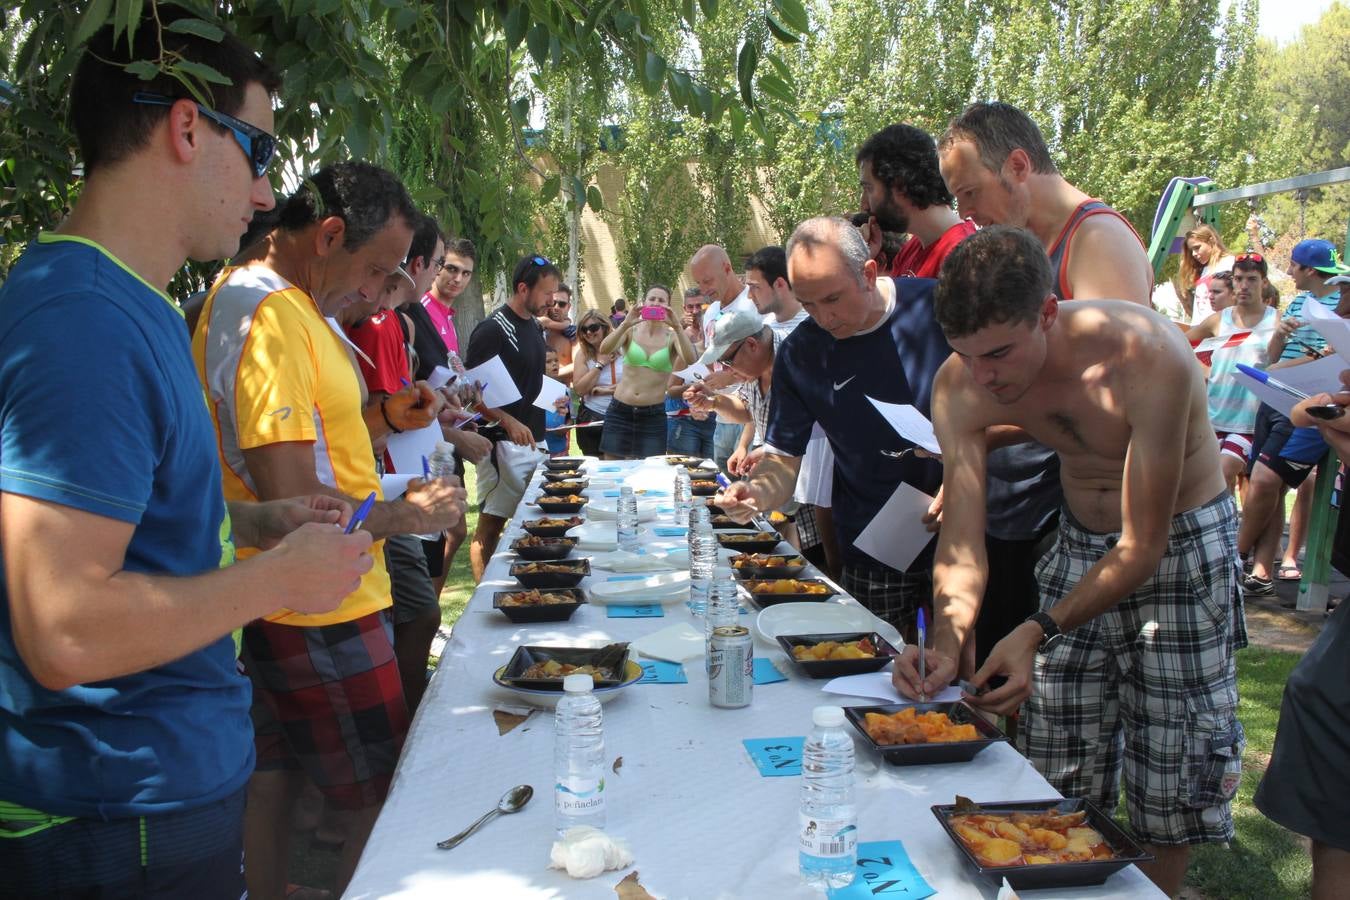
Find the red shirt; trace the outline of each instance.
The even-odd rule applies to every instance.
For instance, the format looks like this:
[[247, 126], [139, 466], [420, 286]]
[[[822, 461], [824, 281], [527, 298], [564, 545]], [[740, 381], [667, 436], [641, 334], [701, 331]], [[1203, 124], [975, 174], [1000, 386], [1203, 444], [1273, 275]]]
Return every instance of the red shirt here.
[[926, 247], [913, 235], [902, 246], [893, 261], [890, 274], [895, 277], [937, 278], [944, 260], [956, 245], [977, 231], [977, 227], [970, 219], [964, 219], [946, 230], [931, 246]]
[[380, 311], [347, 329], [348, 337], [375, 365], [358, 356], [360, 369], [368, 390], [394, 394], [403, 389], [403, 380], [409, 378], [409, 361], [401, 328], [395, 311]]

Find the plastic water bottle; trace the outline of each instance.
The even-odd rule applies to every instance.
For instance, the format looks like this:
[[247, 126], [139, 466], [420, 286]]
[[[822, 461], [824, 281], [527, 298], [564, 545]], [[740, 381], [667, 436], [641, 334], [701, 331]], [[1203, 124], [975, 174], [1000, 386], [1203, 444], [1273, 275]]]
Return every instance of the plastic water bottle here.
[[620, 550], [636, 553], [639, 549], [638, 536], [638, 529], [639, 525], [637, 501], [632, 486], [628, 485], [623, 485], [620, 490], [620, 495], [617, 506], [617, 545]]
[[676, 524], [682, 526], [688, 524], [689, 513], [692, 505], [692, 495], [691, 482], [687, 470], [678, 466], [674, 481], [674, 505], [675, 509], [674, 518]]
[[436, 479], [451, 477], [455, 475], [455, 464], [456, 454], [453, 446], [446, 441], [438, 441], [434, 451], [428, 459], [428, 466], [431, 478]]
[[564, 693], [557, 703], [555, 717], [555, 828], [559, 837], [572, 826], [585, 825], [603, 829], [606, 818], [604, 763], [603, 716], [600, 702], [593, 693], [593, 680], [589, 674], [573, 674], [566, 677], [563, 683]]
[[845, 886], [853, 882], [857, 858], [857, 815], [854, 778], [854, 745], [851, 737], [844, 729], [844, 712], [839, 706], [818, 706], [812, 711], [813, 728], [803, 747], [799, 842], [799, 872], [803, 883], [819, 891]]
[[707, 613], [709, 597], [717, 553], [717, 543], [706, 505], [697, 505], [691, 510], [688, 539], [690, 566], [690, 590], [689, 609], [696, 618], [703, 618]]
[[714, 629], [724, 625], [738, 625], [740, 605], [735, 579], [729, 572], [715, 574], [712, 580], [708, 600], [706, 618], [706, 633], [710, 639]]
[[[438, 480], [455, 476], [455, 466], [456, 454], [453, 446], [446, 441], [438, 441], [433, 452], [427, 459], [427, 472], [430, 480]], [[441, 532], [433, 533], [416, 535], [421, 539], [429, 541], [440, 539]]]

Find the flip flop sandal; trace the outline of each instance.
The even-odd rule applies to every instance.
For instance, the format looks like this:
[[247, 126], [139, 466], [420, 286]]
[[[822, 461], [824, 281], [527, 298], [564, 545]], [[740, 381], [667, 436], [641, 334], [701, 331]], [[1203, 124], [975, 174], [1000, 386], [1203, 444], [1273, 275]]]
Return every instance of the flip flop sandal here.
[[1301, 580], [1301, 570], [1296, 566], [1282, 566], [1277, 569], [1276, 579], [1280, 581], [1297, 581]]

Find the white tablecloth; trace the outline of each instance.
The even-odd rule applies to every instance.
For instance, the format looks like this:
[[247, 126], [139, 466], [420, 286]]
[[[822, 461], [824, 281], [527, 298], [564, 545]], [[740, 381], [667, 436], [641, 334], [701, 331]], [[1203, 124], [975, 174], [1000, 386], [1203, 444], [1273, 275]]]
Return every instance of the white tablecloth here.
[[[514, 584], [505, 571], [513, 556], [506, 547], [520, 533], [517, 514], [455, 630], [419, 709], [388, 798], [346, 895], [352, 898], [611, 898], [624, 871], [608, 872], [585, 882], [546, 867], [554, 830], [552, 712], [539, 711], [506, 735], [499, 735], [491, 712], [496, 705], [522, 702], [492, 683], [491, 675], [521, 644], [568, 644], [630, 640], [690, 618], [683, 606], [669, 607], [661, 619], [610, 619], [601, 605], [582, 606], [568, 623], [517, 626], [491, 608], [491, 593]], [[789, 681], [755, 686], [752, 706], [734, 711], [710, 707], [701, 659], [687, 664], [688, 684], [634, 684], [603, 706], [607, 759], [624, 758], [618, 775], [607, 772], [608, 833], [629, 841], [643, 886], [661, 898], [808, 898], [821, 896], [797, 884], [798, 777], [761, 778], [743, 747], [742, 738], [804, 735], [810, 728], [811, 708], [822, 703], [869, 703], [821, 694], [822, 681], [808, 680], [792, 671], [778, 648], [756, 639], [755, 652], [793, 673]], [[915, 866], [942, 898], [994, 898], [996, 890], [976, 877], [928, 809], [962, 794], [978, 802], [1050, 798], [1059, 796], [1011, 746], [1001, 743], [963, 764], [895, 767], [860, 745], [857, 760], [860, 841], [901, 840]], [[492, 808], [507, 789], [522, 782], [534, 785], [535, 797], [521, 813], [496, 819], [453, 851], [434, 846]], [[1135, 867], [1128, 867], [1099, 887], [1023, 893], [1035, 897], [1133, 898], [1162, 896]], [[526, 499], [537, 494], [538, 473]]]

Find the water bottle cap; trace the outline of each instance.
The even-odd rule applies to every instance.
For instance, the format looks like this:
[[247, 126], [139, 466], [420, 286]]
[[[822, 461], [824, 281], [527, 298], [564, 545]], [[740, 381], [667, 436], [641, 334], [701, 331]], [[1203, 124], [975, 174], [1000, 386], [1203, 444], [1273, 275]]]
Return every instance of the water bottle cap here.
[[563, 687], [565, 692], [570, 693], [583, 693], [593, 690], [593, 679], [590, 674], [582, 673], [566, 675], [563, 681]]
[[813, 726], [825, 728], [842, 726], [845, 720], [844, 710], [838, 706], [823, 705], [815, 707], [812, 714]]

